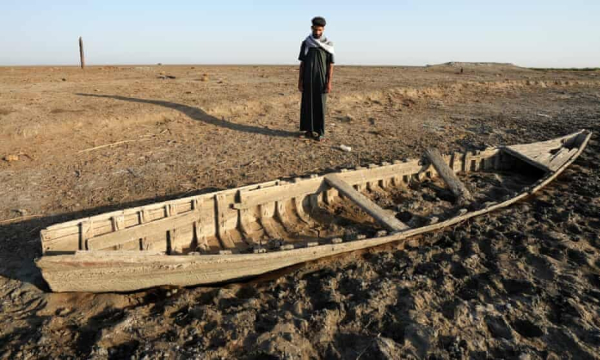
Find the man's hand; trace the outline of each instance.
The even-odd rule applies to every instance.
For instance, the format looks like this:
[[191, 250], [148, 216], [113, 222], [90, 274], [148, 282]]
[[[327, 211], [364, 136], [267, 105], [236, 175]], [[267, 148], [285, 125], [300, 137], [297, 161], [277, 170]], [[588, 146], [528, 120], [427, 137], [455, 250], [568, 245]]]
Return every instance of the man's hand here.
[[329, 82], [326, 84], [325, 93], [330, 93], [332, 89], [332, 85], [331, 82]]
[[300, 82], [298, 84], [298, 90], [301, 92], [303, 92], [303, 84], [304, 83]]

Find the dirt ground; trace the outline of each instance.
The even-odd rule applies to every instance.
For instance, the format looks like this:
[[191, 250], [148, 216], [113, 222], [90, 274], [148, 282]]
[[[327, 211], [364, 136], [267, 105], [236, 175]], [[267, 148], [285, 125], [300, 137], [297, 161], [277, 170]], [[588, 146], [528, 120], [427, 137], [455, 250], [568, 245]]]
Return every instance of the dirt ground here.
[[[328, 98], [327, 142], [319, 143], [297, 139], [300, 96], [296, 89], [297, 68], [289, 66], [122, 66], [90, 67], [84, 71], [73, 67], [0, 67], [0, 357], [8, 359], [35, 358], [160, 358], [343, 359], [450, 358], [582, 359], [600, 358], [600, 167], [600, 72], [538, 71], [500, 64], [450, 64], [430, 67], [336, 67], [333, 92]], [[156, 289], [128, 294], [51, 294], [32, 261], [41, 255], [39, 231], [50, 224], [113, 210], [226, 188], [396, 159], [420, 157], [425, 147], [436, 146], [443, 152], [548, 139], [582, 128], [596, 131], [585, 153], [562, 175], [541, 193], [513, 206], [442, 231], [422, 236], [418, 247], [390, 245], [299, 266], [242, 283], [182, 289]], [[341, 144], [352, 147], [351, 153], [339, 150]]]

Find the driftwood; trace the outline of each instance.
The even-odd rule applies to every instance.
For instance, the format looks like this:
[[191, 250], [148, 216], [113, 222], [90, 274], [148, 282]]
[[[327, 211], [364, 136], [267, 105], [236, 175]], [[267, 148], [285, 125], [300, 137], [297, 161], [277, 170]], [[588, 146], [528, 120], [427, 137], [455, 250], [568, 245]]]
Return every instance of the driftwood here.
[[425, 151], [426, 156], [431, 162], [435, 169], [448, 186], [451, 191], [455, 196], [458, 204], [466, 204], [473, 201], [473, 197], [469, 191], [465, 186], [458, 178], [453, 171], [444, 160], [442, 156], [437, 149], [430, 148]]
[[108, 147], [110, 147], [127, 143], [133, 142], [151, 140], [148, 138], [144, 138], [146, 139], [136, 139], [119, 141], [114, 143], [106, 144], [78, 151], [78, 153], [81, 153], [88, 152]]
[[23, 216], [16, 218], [8, 219], [0, 221], [0, 225], [13, 223], [21, 221], [29, 220], [30, 219], [37, 218], [42, 216], [44, 215], [26, 215], [28, 216]]

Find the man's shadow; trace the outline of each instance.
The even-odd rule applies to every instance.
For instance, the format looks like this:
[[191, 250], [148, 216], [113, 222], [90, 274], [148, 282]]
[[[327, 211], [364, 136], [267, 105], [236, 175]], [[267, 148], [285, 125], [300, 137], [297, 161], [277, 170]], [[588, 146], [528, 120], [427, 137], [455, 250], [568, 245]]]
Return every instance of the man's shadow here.
[[235, 123], [223, 119], [221, 120], [213, 116], [198, 108], [176, 103], [160, 100], [154, 100], [142, 99], [113, 95], [100, 95], [94, 94], [76, 93], [76, 95], [81, 96], [104, 98], [109, 98], [118, 100], [157, 105], [177, 110], [183, 113], [194, 120], [221, 127], [237, 131], [245, 132], [253, 134], [258, 134], [270, 136], [285, 137], [292, 137], [296, 136], [296, 132], [292, 132], [283, 130], [278, 130]]

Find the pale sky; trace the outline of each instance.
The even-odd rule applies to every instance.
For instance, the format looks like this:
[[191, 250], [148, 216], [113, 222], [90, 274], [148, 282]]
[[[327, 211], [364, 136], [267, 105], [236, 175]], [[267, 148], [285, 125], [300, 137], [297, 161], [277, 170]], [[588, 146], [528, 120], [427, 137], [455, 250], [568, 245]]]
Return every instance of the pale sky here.
[[0, 5], [0, 65], [78, 65], [78, 36], [84, 37], [87, 65], [125, 64], [296, 64], [300, 43], [310, 32], [310, 19], [318, 15], [327, 18], [326, 36], [335, 43], [337, 64], [360, 65], [422, 65], [456, 61], [508, 62], [531, 67], [600, 67], [600, 0], [546, 1], [531, 0], [511, 1], [394, 1], [372, 0], [364, 1], [254, 0], [187, 1], [83, 0], [75, 1], [1, 0]]

